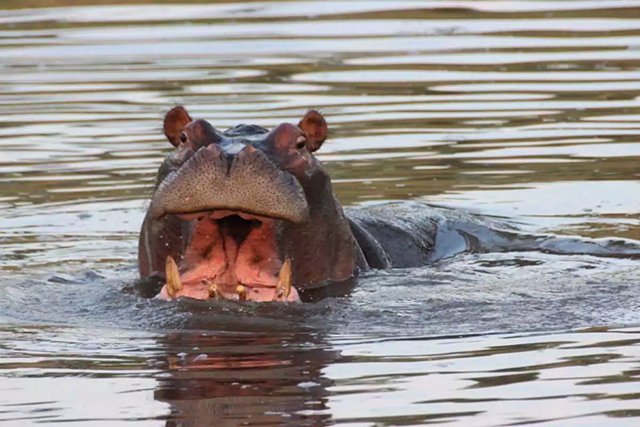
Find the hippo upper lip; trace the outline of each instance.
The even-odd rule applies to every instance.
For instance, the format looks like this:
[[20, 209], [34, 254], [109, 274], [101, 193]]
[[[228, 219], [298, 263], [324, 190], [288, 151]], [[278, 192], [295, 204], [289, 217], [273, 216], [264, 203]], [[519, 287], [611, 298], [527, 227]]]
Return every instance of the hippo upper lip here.
[[160, 185], [151, 203], [150, 210], [152, 217], [157, 219], [167, 214], [183, 214], [216, 210], [226, 210], [244, 212], [254, 215], [282, 219], [298, 223], [304, 222], [308, 217], [308, 206], [304, 192], [298, 181], [289, 173], [278, 169], [261, 151], [249, 145], [230, 160], [215, 144], [206, 148], [202, 148], [178, 170], [170, 174]]
[[240, 216], [243, 219], [248, 221], [255, 220], [273, 219], [272, 217], [261, 215], [257, 215], [250, 212], [239, 211], [223, 209], [209, 209], [209, 210], [189, 212], [175, 213], [178, 217], [187, 220], [199, 219], [206, 216], [212, 219], [217, 220], [234, 215]]

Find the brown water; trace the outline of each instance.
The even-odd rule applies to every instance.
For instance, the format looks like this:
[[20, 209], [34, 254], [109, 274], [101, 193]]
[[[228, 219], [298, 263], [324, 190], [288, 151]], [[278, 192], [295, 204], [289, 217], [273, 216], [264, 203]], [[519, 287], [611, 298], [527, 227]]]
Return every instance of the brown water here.
[[242, 122], [268, 126], [299, 119], [309, 107], [320, 108], [330, 122], [331, 138], [318, 155], [331, 172], [338, 197], [344, 205], [367, 205], [392, 200], [413, 200], [504, 219], [528, 232], [640, 240], [640, 4], [636, 1], [560, 1], [234, 2], [169, 4], [131, 1], [5, 0], [0, 9], [0, 424], [21, 426], [39, 423], [118, 425], [323, 425], [376, 426], [440, 424], [467, 426], [539, 425], [576, 426], [640, 426], [640, 285], [637, 253], [602, 257], [567, 246], [560, 253], [539, 250], [462, 255], [421, 269], [369, 273], [348, 296], [303, 305], [285, 306], [147, 300], [129, 290], [136, 276], [137, 235], [157, 167], [170, 148], [159, 131], [163, 113], [177, 103], [221, 129]]

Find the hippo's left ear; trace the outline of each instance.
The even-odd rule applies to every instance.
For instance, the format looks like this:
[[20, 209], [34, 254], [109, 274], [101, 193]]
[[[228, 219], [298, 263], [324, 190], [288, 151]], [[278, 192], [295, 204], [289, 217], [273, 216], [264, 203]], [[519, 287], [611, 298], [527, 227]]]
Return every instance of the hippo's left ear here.
[[180, 144], [180, 136], [184, 127], [193, 120], [192, 119], [185, 108], [181, 106], [176, 106], [169, 111], [165, 116], [163, 130], [169, 142], [176, 147]]
[[327, 136], [327, 124], [323, 116], [318, 112], [314, 110], [310, 110], [303, 118], [298, 125], [299, 128], [307, 134], [307, 149], [311, 152], [317, 151], [325, 140]]

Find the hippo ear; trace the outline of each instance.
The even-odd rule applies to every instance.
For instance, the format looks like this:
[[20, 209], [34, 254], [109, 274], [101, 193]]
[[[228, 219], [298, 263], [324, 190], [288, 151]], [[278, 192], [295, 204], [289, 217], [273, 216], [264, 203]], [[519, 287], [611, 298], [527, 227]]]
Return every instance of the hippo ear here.
[[299, 128], [307, 134], [307, 147], [309, 151], [314, 152], [318, 150], [327, 137], [327, 124], [323, 116], [318, 112], [314, 110], [310, 110], [303, 118], [298, 125]]
[[164, 133], [173, 146], [177, 147], [180, 143], [180, 136], [184, 127], [193, 120], [183, 106], [178, 106], [171, 109], [166, 115], [164, 121]]

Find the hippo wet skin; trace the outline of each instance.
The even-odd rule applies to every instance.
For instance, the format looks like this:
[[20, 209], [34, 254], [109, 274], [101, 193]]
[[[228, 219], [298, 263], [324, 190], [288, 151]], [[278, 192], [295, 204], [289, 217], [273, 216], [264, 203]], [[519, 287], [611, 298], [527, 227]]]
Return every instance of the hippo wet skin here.
[[168, 299], [184, 296], [200, 299], [221, 298], [261, 301], [295, 301], [306, 291], [353, 278], [358, 272], [372, 268], [411, 267], [422, 265], [431, 259], [438, 228], [436, 219], [418, 209], [343, 209], [333, 194], [330, 177], [313, 153], [320, 149], [327, 136], [327, 123], [318, 111], [309, 111], [297, 125], [283, 123], [271, 130], [255, 125], [240, 125], [222, 132], [204, 120], [192, 119], [184, 107], [177, 106], [168, 112], [164, 120], [164, 133], [174, 148], [159, 168], [155, 190], [141, 229], [138, 258], [140, 275], [144, 278], [154, 277], [162, 282], [161, 296]]

